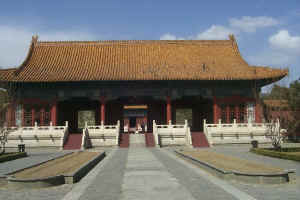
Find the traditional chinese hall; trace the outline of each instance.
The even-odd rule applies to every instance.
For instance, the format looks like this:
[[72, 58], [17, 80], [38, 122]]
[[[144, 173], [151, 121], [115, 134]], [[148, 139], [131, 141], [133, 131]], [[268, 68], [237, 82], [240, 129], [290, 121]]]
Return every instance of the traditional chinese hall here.
[[7, 127], [20, 127], [49, 126], [63, 126], [67, 120], [69, 134], [81, 134], [86, 125], [115, 125], [119, 122], [119, 133], [153, 133], [153, 120], [157, 125], [182, 124], [187, 123], [192, 133], [203, 132], [203, 120], [210, 124], [223, 123], [246, 123], [251, 122], [262, 123], [262, 114], [258, 98], [261, 88], [286, 76], [289, 71], [265, 66], [251, 66], [242, 57], [234, 36], [230, 35], [228, 40], [130, 40], [108, 41], [39, 41], [37, 36], [33, 36], [27, 56], [20, 67], [0, 70], [0, 78], [1, 86], [9, 91], [12, 98], [6, 114]]

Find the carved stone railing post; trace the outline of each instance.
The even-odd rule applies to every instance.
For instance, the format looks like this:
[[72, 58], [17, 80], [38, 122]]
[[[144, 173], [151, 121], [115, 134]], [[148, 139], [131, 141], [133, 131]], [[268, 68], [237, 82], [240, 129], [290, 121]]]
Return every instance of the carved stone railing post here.
[[184, 124], [185, 128], [186, 135], [187, 141], [187, 145], [192, 145], [191, 133], [190, 128], [188, 125], [188, 120], [185, 120], [185, 126]]
[[233, 122], [233, 127], [236, 128], [236, 119], [234, 119]]
[[155, 120], [153, 120], [153, 134], [155, 139], [155, 143], [157, 147], [159, 144], [158, 138], [157, 127]]
[[50, 123], [49, 130], [53, 130], [53, 125], [51, 120]]
[[116, 134], [116, 145], [119, 145], [119, 141], [120, 127], [120, 120], [117, 121]]
[[82, 137], [81, 146], [81, 150], [82, 150], [86, 149], [87, 139], [88, 139], [87, 136], [88, 128], [88, 124], [85, 120], [85, 125], [82, 131]]
[[105, 129], [104, 122], [105, 121], [101, 121], [101, 129], [104, 130]]

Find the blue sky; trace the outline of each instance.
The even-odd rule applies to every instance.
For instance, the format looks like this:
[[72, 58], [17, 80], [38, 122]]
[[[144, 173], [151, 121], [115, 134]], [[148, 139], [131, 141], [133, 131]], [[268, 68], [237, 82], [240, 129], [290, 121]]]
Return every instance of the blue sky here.
[[27, 53], [32, 34], [38, 34], [40, 40], [86, 40], [157, 39], [227, 39], [229, 33], [235, 33], [241, 53], [248, 63], [254, 65], [264, 65], [279, 68], [290, 67], [290, 76], [283, 82], [287, 83], [300, 77], [300, 0], [275, 1], [271, 0], [253, 0], [249, 1], [231, 0], [222, 1], [218, 0], [203, 1], [199, 0], [180, 1], [172, 0], [131, 0], [90, 1], [74, 0], [70, 1], [56, 0], [47, 1], [29, 0], [12, 0], [1, 2], [0, 13], [0, 66], [7, 67], [12, 67], [20, 65]]

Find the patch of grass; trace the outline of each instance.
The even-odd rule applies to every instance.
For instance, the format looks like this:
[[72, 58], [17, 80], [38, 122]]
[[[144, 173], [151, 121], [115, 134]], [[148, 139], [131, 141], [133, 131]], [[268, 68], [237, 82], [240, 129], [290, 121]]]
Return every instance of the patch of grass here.
[[43, 178], [60, 175], [61, 174], [71, 174], [75, 172], [77, 170], [84, 164], [95, 158], [100, 153], [96, 152], [90, 152], [84, 151], [86, 152], [77, 152], [70, 154], [64, 156], [44, 163], [40, 165], [26, 169], [22, 171], [17, 172], [13, 174], [16, 178], [26, 179], [39, 178]]
[[257, 154], [267, 156], [279, 158], [281, 159], [292, 160], [300, 162], [300, 148], [282, 148], [281, 151], [277, 151], [273, 149], [269, 148], [252, 148], [250, 151]]
[[[281, 152], [300, 152], [300, 147], [291, 147], [287, 148], [282, 148], [277, 151]], [[276, 151], [272, 148], [264, 148], [264, 149], [272, 151]]]
[[182, 153], [193, 158], [206, 163], [215, 167], [221, 169], [228, 171], [236, 171], [246, 173], [265, 173], [274, 172], [274, 173], [284, 171], [280, 168], [278, 168], [271, 166], [269, 166], [251, 161], [245, 160], [215, 152], [200, 150], [202, 151], [184, 151], [180, 153]]
[[8, 161], [13, 160], [24, 157], [27, 157], [27, 153], [25, 152], [15, 152], [13, 153], [5, 153], [2, 155], [0, 155], [0, 163]]

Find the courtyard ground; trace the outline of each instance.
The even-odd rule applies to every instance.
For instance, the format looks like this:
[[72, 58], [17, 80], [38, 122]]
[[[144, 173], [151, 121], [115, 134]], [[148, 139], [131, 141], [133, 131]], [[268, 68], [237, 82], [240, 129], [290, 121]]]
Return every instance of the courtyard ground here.
[[[273, 158], [268, 158], [248, 152], [250, 146], [245, 145], [237, 146], [220, 146], [204, 149], [202, 150], [217, 152], [223, 154], [267, 164], [285, 169], [296, 169], [297, 183], [290, 184], [270, 185], [261, 185], [247, 184], [236, 182], [228, 182], [219, 179], [211, 175], [192, 164], [184, 160], [177, 157], [173, 152], [174, 148], [131, 148], [127, 149], [111, 148], [106, 148], [107, 157], [92, 170], [80, 182], [73, 185], [65, 185], [41, 189], [23, 190], [16, 191], [0, 188], [0, 199], [20, 199], [24, 200], [28, 199], [32, 200], [43, 199], [49, 200], [60, 199], [70, 199], [74, 200], [79, 199], [179, 199], [220, 199], [224, 200], [229, 199], [264, 199], [268, 200], [281, 199], [300, 199], [300, 168], [299, 163]], [[29, 151], [29, 159], [33, 162], [43, 159], [60, 155], [65, 152], [51, 149], [45, 150], [36, 150]], [[20, 167], [27, 164], [30, 160], [22, 160], [27, 158], [23, 158], [14, 161], [10, 161], [0, 166], [0, 171], [5, 172], [8, 166]], [[91, 151], [102, 151], [103, 149], [92, 149]]]

